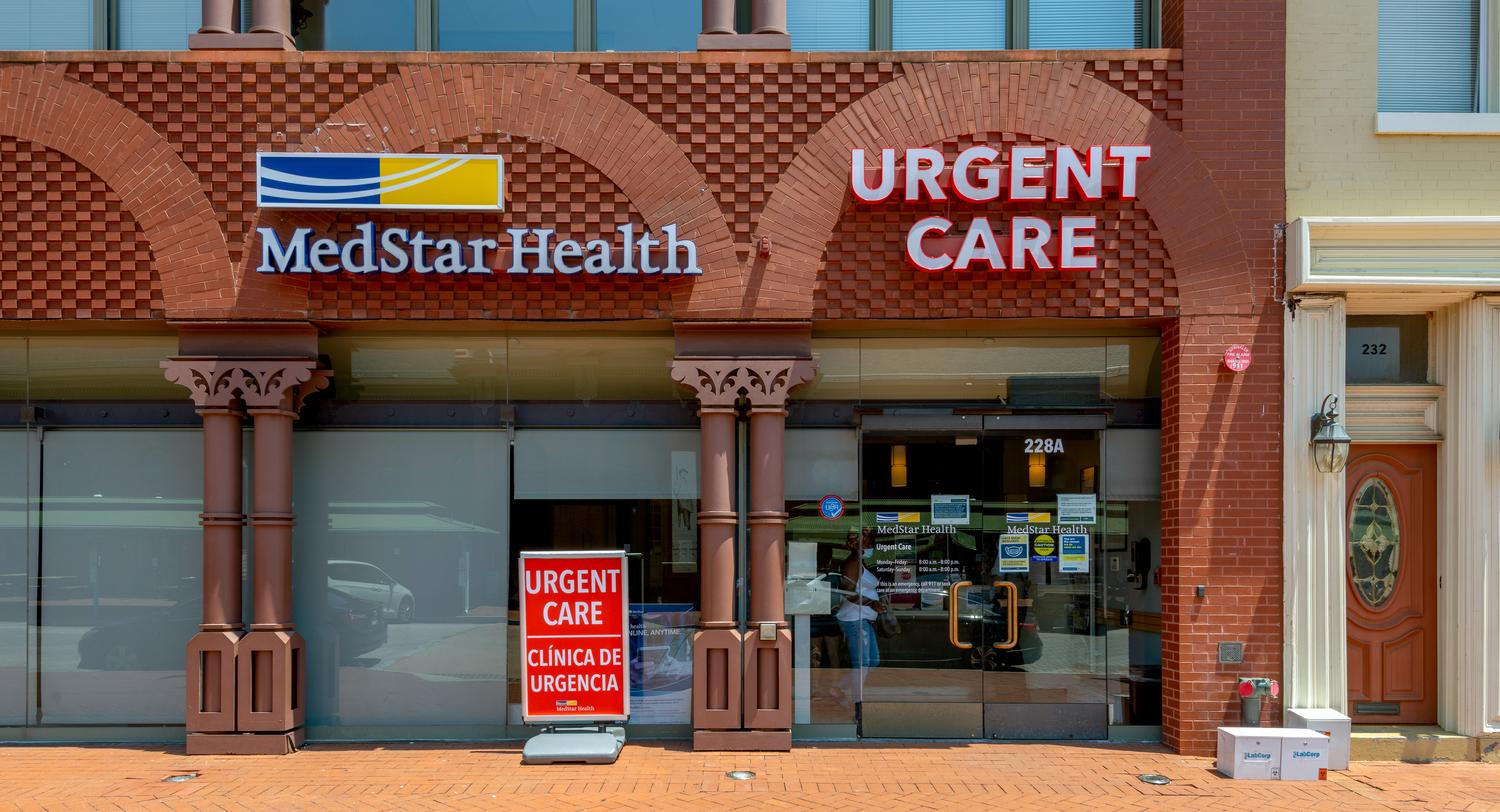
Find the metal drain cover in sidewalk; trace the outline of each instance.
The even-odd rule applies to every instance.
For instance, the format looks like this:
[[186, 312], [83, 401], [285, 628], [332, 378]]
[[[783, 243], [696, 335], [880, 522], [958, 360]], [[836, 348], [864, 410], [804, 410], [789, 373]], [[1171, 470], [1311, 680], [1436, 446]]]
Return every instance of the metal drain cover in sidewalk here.
[[1142, 774], [1138, 776], [1138, 780], [1144, 783], [1155, 785], [1168, 785], [1172, 782], [1168, 777], [1158, 774]]
[[752, 780], [756, 777], [756, 773], [748, 770], [734, 770], [724, 773], [728, 778], [739, 781]]

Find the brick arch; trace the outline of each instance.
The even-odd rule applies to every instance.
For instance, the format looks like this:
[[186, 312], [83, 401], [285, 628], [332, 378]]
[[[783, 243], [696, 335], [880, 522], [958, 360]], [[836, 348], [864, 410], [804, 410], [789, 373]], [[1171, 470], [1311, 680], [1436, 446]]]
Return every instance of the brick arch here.
[[[729, 225], [705, 178], [692, 164], [679, 144], [640, 111], [611, 93], [578, 77], [577, 67], [527, 64], [477, 64], [405, 67], [391, 81], [367, 93], [333, 114], [299, 146], [303, 151], [412, 152], [435, 143], [491, 131], [549, 143], [596, 168], [626, 195], [651, 228], [676, 223], [681, 235], [697, 241], [701, 278], [672, 280], [674, 302], [684, 302], [706, 290], [739, 290], [739, 266]], [[273, 279], [249, 282], [255, 288], [274, 283]], [[258, 243], [246, 240], [246, 258]]]
[[939, 63], [908, 65], [906, 74], [850, 105], [815, 134], [779, 178], [757, 224], [755, 233], [771, 238], [776, 248], [770, 261], [750, 267], [741, 300], [706, 303], [714, 307], [736, 307], [788, 318], [809, 318], [824, 252], [845, 207], [851, 149], [930, 145], [955, 137], [988, 130], [1022, 133], [1080, 147], [1093, 144], [1144, 143], [1153, 146], [1153, 158], [1143, 166], [1140, 199], [1150, 211], [1174, 264], [1182, 313], [1197, 308], [1222, 308], [1248, 305], [1251, 294], [1251, 269], [1235, 220], [1206, 167], [1193, 155], [1183, 138], [1136, 101], [1086, 73], [1082, 63]]
[[31, 65], [0, 68], [0, 130], [5, 135], [35, 143], [68, 156], [102, 179], [113, 190], [140, 228], [150, 246], [162, 290], [163, 305], [169, 318], [221, 317], [230, 311], [238, 293], [225, 237], [197, 176], [181, 159], [170, 144], [144, 120], [98, 90], [67, 78], [62, 65]]

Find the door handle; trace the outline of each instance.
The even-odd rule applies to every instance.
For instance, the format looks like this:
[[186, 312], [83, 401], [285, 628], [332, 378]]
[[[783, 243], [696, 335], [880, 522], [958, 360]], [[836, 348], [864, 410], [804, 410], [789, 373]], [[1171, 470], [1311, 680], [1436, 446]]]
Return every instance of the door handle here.
[[1005, 641], [993, 643], [994, 648], [1002, 650], [1013, 649], [1018, 643], [1018, 617], [1019, 595], [1017, 587], [1013, 582], [997, 580], [993, 583], [993, 587], [1002, 589], [1008, 593], [1007, 608], [1007, 637]]
[[961, 642], [958, 638], [958, 601], [961, 590], [972, 585], [971, 581], [959, 581], [950, 585], [948, 606], [949, 634], [950, 644], [959, 649], [972, 649], [973, 643]]

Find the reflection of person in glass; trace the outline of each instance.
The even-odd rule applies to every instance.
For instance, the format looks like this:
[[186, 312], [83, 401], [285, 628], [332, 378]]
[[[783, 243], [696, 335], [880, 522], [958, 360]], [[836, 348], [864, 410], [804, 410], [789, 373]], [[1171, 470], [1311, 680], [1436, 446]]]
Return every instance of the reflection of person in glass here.
[[877, 592], [879, 581], [864, 563], [875, 553], [868, 529], [863, 540], [851, 533], [846, 543], [850, 554], [844, 561], [842, 572], [846, 597], [838, 608], [836, 615], [849, 651], [850, 670], [840, 686], [843, 690], [842, 705], [862, 702], [864, 685], [868, 670], [877, 666], [880, 658], [875, 627], [876, 617], [887, 608]]

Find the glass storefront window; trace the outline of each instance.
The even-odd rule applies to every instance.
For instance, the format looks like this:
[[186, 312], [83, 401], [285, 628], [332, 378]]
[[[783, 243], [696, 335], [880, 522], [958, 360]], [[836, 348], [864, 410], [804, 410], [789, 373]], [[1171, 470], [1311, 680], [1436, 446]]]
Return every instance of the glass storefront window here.
[[196, 32], [201, 26], [202, 0], [116, 0], [114, 6], [116, 47], [125, 50], [181, 50], [186, 47], [189, 35]]
[[40, 653], [36, 715], [37, 724], [183, 724], [185, 645], [196, 631], [202, 612], [201, 583], [202, 438], [197, 431], [141, 430], [57, 430], [46, 433], [39, 544], [45, 553], [37, 567], [38, 601], [36, 612]]
[[177, 353], [177, 340], [172, 336], [99, 335], [95, 336], [39, 336], [28, 339], [29, 394], [33, 401], [62, 400], [161, 400], [177, 402], [184, 400], [185, 390], [180, 386], [166, 380], [159, 365], [161, 361]]
[[696, 51], [697, 38], [702, 29], [702, 6], [700, 0], [653, 0], [648, 5], [634, 0], [596, 0], [596, 48], [603, 51]]
[[339, 400], [454, 400], [478, 402], [503, 402], [506, 398], [506, 348], [504, 338], [495, 336], [410, 336], [336, 335], [323, 338], [318, 347], [335, 374], [331, 396]]
[[1007, 48], [1007, 0], [892, 0], [892, 37], [894, 50], [997, 50]]
[[0, 429], [0, 726], [25, 724], [28, 665], [27, 637], [28, 617], [27, 591], [29, 559], [34, 523], [30, 514], [30, 497], [35, 477], [34, 433], [17, 428]]
[[865, 401], [880, 400], [907, 401], [978, 400], [1027, 407], [1100, 406], [1106, 353], [1103, 338], [1035, 338], [989, 337], [961, 338], [862, 339], [860, 349], [860, 399]]
[[798, 0], [787, 5], [787, 23], [794, 51], [854, 51], [870, 49], [870, 19], [871, 5], [869, 0]]
[[0, 337], [0, 401], [23, 401], [27, 399], [27, 344], [25, 339]]
[[437, 48], [446, 51], [571, 51], [574, 46], [574, 4], [562, 0], [437, 0]]
[[568, 401], [623, 400], [678, 400], [686, 396], [672, 380], [668, 371], [675, 352], [672, 338], [605, 334], [594, 337], [516, 336], [508, 340], [511, 401], [539, 400]]
[[296, 0], [292, 8], [294, 36], [300, 50], [358, 50], [391, 51], [411, 50], [416, 47], [416, 23], [415, 0]]
[[295, 611], [297, 627], [308, 643], [308, 721], [321, 737], [365, 736], [356, 729], [386, 726], [470, 726], [472, 734], [494, 736], [505, 722], [507, 533], [509, 528], [507, 435], [503, 430], [337, 430], [299, 432], [295, 438]]
[[[699, 578], [697, 556], [698, 462], [699, 439], [697, 430], [619, 429], [518, 429], [514, 446], [514, 481], [509, 610], [512, 617], [509, 646], [513, 658], [519, 651], [517, 560], [521, 551], [625, 549], [628, 559], [631, 620], [632, 725], [684, 726], [691, 723], [692, 638], [698, 623]], [[513, 724], [519, 722], [519, 663], [512, 662], [510, 694]]]

